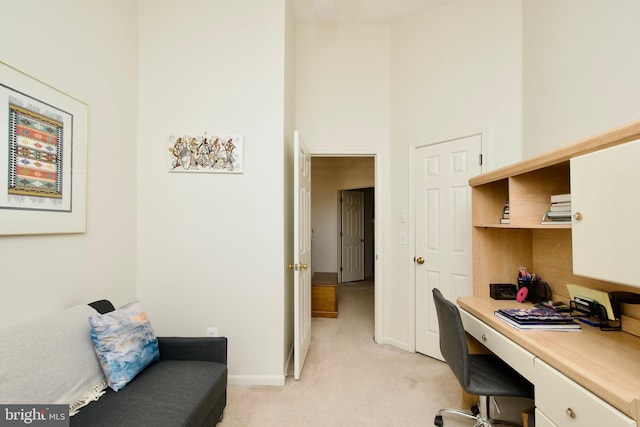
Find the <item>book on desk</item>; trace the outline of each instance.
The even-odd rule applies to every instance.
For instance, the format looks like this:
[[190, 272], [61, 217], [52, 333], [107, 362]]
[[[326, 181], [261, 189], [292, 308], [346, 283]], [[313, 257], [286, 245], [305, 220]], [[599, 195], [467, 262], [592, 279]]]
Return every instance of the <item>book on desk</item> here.
[[537, 330], [572, 331], [580, 331], [580, 326], [568, 313], [557, 312], [548, 308], [503, 308], [497, 310], [493, 313], [500, 319], [511, 326], [518, 329]]

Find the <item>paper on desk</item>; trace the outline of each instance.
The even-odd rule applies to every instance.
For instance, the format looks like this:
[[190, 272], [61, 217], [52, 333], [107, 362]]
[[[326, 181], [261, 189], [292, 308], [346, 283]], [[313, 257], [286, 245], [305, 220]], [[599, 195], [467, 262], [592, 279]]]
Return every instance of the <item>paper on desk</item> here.
[[592, 299], [593, 300], [605, 307], [608, 319], [611, 320], [615, 320], [615, 318], [608, 294], [607, 292], [597, 290], [578, 285], [572, 284], [567, 284], [567, 287], [571, 300], [573, 300], [575, 296], [580, 296]]

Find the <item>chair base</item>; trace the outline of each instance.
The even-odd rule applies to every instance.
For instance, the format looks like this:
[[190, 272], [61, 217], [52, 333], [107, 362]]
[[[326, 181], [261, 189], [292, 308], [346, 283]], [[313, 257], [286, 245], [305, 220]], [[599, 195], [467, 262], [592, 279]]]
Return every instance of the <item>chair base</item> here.
[[444, 426], [443, 414], [457, 415], [476, 422], [472, 427], [493, 427], [499, 425], [504, 425], [508, 426], [519, 427], [520, 424], [504, 420], [498, 420], [494, 419], [489, 416], [489, 403], [490, 399], [486, 396], [480, 396], [480, 406], [473, 406], [470, 411], [466, 411], [458, 409], [448, 408], [440, 409], [436, 415], [434, 421], [434, 425], [440, 427]]

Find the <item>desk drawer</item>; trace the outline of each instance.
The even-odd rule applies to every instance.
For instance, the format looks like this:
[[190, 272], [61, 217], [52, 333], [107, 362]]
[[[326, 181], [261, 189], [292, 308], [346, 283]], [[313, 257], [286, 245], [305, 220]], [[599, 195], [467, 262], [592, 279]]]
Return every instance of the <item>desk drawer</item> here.
[[613, 427], [636, 426], [636, 422], [547, 364], [539, 359], [535, 359], [535, 405], [542, 412], [556, 425], [560, 427], [569, 426], [602, 426]]
[[466, 331], [491, 351], [498, 356], [531, 382], [534, 382], [534, 355], [530, 353], [497, 331], [464, 310], [460, 310], [461, 317]]

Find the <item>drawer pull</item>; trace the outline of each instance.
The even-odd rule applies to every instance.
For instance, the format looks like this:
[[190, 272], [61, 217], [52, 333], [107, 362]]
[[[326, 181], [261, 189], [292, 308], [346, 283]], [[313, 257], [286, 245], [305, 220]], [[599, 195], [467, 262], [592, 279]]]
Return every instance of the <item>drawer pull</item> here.
[[481, 339], [482, 337], [482, 340], [486, 342], [488, 338], [487, 338], [486, 334], [482, 334]]
[[571, 408], [567, 408], [565, 412], [567, 416], [569, 416], [571, 418], [575, 418], [576, 416], [575, 411]]

